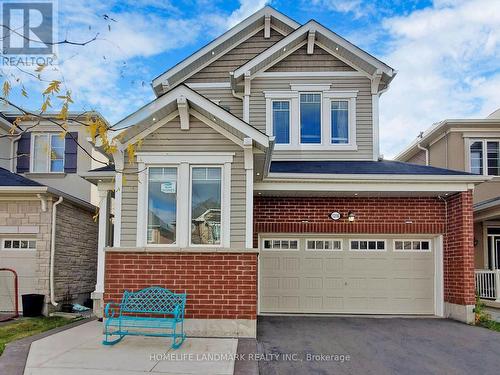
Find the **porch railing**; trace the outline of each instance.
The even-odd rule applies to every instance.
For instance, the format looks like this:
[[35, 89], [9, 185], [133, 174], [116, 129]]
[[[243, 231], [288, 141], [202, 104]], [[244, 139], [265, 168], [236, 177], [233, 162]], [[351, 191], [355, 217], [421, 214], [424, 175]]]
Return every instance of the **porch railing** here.
[[475, 283], [476, 291], [479, 297], [484, 299], [488, 299], [495, 300], [500, 302], [500, 270], [475, 270]]

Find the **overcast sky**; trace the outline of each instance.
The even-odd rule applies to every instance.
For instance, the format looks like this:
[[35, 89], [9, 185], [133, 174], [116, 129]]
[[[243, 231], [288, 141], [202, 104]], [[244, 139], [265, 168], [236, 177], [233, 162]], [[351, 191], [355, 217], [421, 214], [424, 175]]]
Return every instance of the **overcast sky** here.
[[[395, 155], [422, 130], [445, 118], [483, 118], [500, 106], [500, 0], [437, 0], [433, 1], [409, 0], [320, 0], [274, 1], [252, 0], [229, 1], [215, 0], [182, 1], [150, 0], [76, 0], [58, 2], [58, 38], [84, 42], [99, 33], [98, 40], [83, 47], [61, 46], [58, 51], [59, 70], [53, 77], [63, 77], [66, 87], [72, 91], [76, 102], [73, 109], [99, 110], [112, 124], [154, 98], [150, 85], [152, 79], [266, 4], [270, 5], [301, 23], [315, 19], [360, 47], [371, 53], [399, 71], [389, 90], [383, 95], [380, 103], [381, 151], [387, 158]], [[28, 75], [18, 72], [30, 94], [29, 99], [15, 98], [26, 107], [34, 108], [38, 98], [37, 84]]]

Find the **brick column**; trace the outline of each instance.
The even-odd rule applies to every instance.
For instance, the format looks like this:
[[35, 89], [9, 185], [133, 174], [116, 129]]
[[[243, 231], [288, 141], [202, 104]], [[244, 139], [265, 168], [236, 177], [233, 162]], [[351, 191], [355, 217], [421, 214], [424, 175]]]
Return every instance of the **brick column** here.
[[474, 322], [473, 306], [475, 302], [474, 260], [473, 231], [473, 224], [472, 191], [469, 191], [455, 194], [447, 199], [447, 219], [445, 236], [444, 241], [443, 264], [444, 268], [444, 287], [445, 315], [462, 321], [470, 322]]

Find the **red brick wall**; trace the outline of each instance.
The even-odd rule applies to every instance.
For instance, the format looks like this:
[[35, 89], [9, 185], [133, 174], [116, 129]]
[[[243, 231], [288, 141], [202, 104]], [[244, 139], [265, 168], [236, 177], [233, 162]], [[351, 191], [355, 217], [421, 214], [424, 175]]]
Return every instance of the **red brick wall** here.
[[448, 199], [447, 214], [448, 219], [446, 230], [447, 234], [444, 240], [444, 285], [445, 301], [456, 304], [467, 305], [473, 305], [475, 301], [474, 260], [474, 245], [472, 197], [472, 192], [459, 193], [452, 196]]
[[147, 253], [113, 252], [106, 252], [104, 303], [112, 301], [120, 301], [124, 290], [137, 290], [154, 285], [163, 287], [176, 292], [187, 292], [186, 318], [223, 319], [256, 319], [257, 293], [257, 254], [253, 253], [245, 254], [227, 253]]
[[[445, 212], [444, 202], [436, 198], [361, 198], [351, 197], [347, 198], [331, 197], [255, 197], [254, 204], [254, 232], [256, 241], [258, 233], [275, 233], [279, 232], [296, 233], [384, 233], [427, 233], [438, 234], [444, 232]], [[330, 220], [329, 215], [332, 211], [338, 211], [346, 215], [348, 211], [353, 211], [356, 216], [355, 222], [348, 222], [346, 218], [336, 221]], [[406, 223], [409, 219], [412, 223]]]

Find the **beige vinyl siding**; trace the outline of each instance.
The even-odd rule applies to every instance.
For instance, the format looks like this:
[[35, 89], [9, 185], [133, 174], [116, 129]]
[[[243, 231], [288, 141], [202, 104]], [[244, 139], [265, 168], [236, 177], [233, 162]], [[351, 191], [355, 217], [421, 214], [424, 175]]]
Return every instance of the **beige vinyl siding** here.
[[243, 109], [242, 100], [237, 98], [232, 95], [231, 89], [227, 88], [196, 88], [195, 91], [209, 99], [216, 101], [220, 101], [219, 105], [228, 110], [234, 115], [242, 119]]
[[271, 28], [271, 36], [267, 39], [264, 38], [264, 30], [262, 29], [254, 35], [231, 50], [209, 65], [199, 71], [185, 81], [186, 83], [195, 82], [228, 82], [230, 78], [229, 72], [232, 72], [283, 38], [284, 36]]
[[307, 44], [306, 44], [276, 64], [267, 69], [267, 72], [277, 72], [281, 71], [285, 72], [306, 71], [310, 72], [325, 71], [356, 71], [353, 68], [316, 45], [314, 47], [314, 53], [310, 55], [307, 54]]
[[356, 102], [356, 122], [357, 142], [358, 150], [344, 151], [335, 150], [333, 151], [301, 151], [296, 150], [284, 151], [275, 150], [273, 153], [273, 159], [304, 159], [302, 160], [313, 159], [331, 160], [340, 159], [358, 159], [372, 160], [373, 156], [373, 150], [372, 105], [370, 79], [362, 77], [336, 77], [331, 79], [317, 78], [291, 79], [259, 78], [252, 80], [251, 86], [250, 109], [250, 124], [264, 132], [266, 131], [266, 103], [264, 91], [277, 90], [290, 90], [290, 84], [302, 84], [306, 83], [327, 84], [331, 84], [331, 90], [345, 91], [354, 90], [358, 91]]
[[410, 158], [409, 158], [407, 162], [409, 163], [421, 165], [425, 165], [426, 164], [426, 160], [425, 151], [422, 150]]
[[[245, 248], [245, 226], [246, 214], [245, 210], [246, 194], [246, 178], [243, 151], [240, 147], [191, 115], [190, 120], [190, 129], [186, 131], [181, 131], [178, 117], [144, 138], [140, 151], [145, 152], [174, 152], [178, 151], [195, 153], [200, 152], [234, 152], [235, 154], [231, 168], [231, 217], [230, 240], [232, 248]], [[137, 209], [137, 174], [127, 174], [123, 188], [122, 203], [122, 228], [121, 247], [136, 247]], [[137, 171], [137, 166], [133, 164], [127, 164], [127, 171]]]

